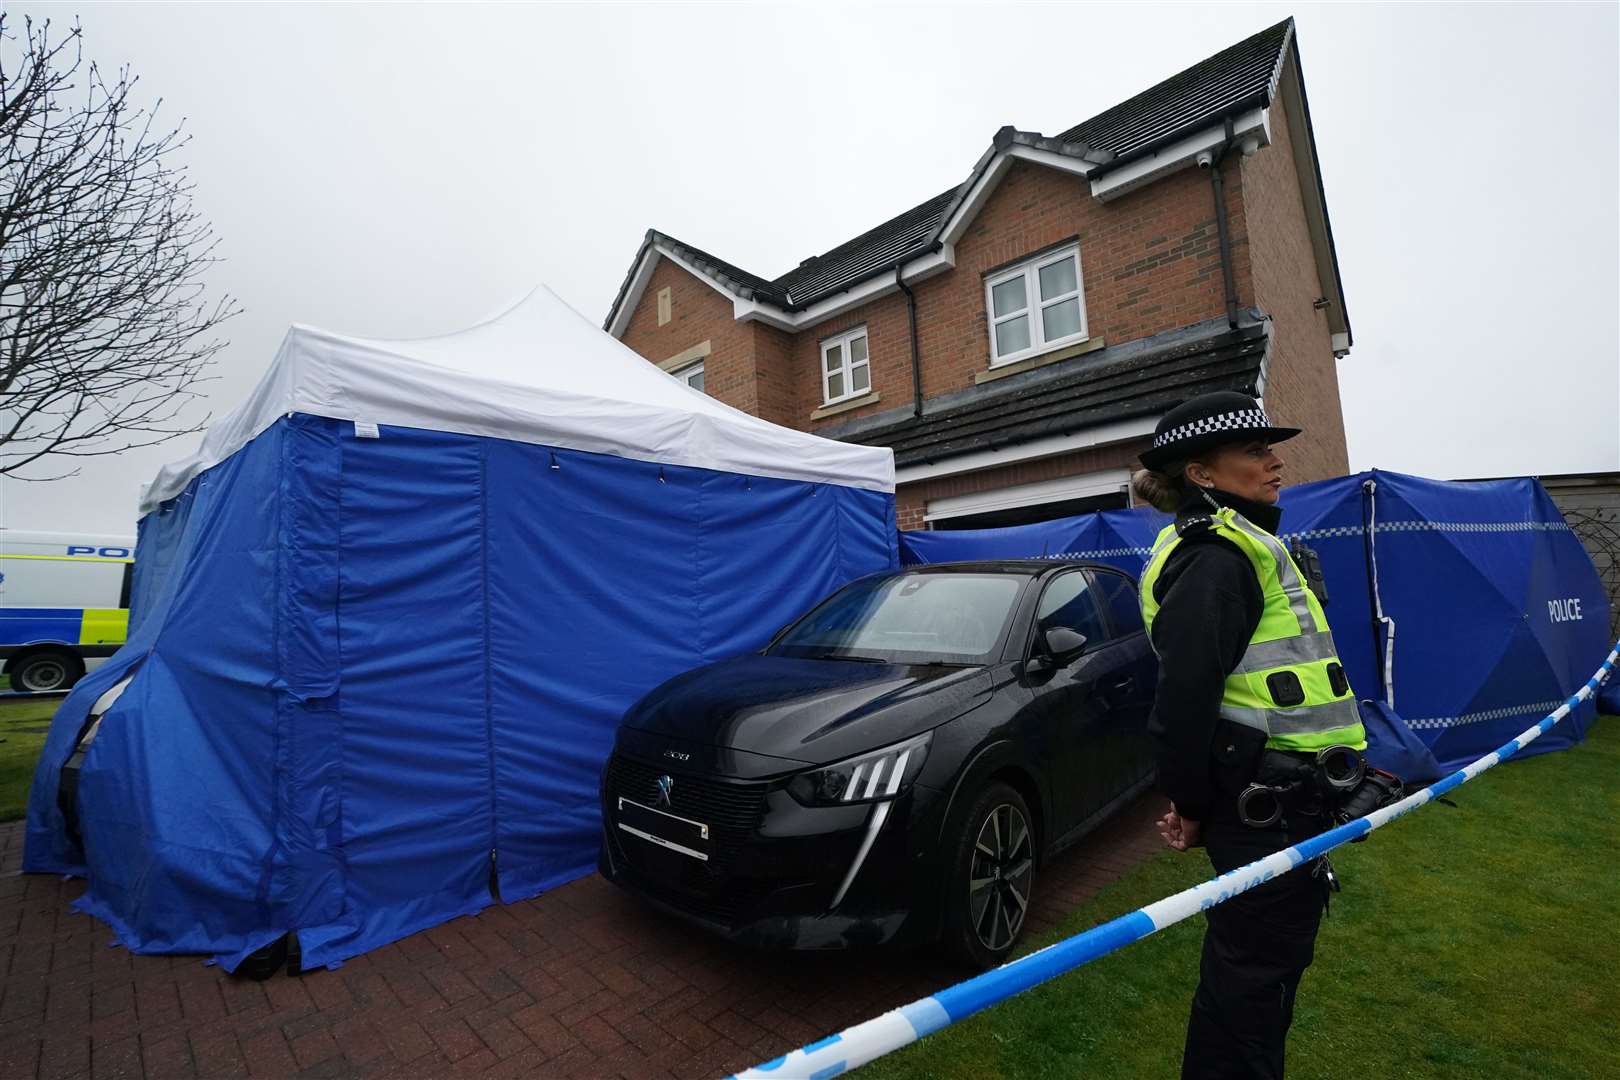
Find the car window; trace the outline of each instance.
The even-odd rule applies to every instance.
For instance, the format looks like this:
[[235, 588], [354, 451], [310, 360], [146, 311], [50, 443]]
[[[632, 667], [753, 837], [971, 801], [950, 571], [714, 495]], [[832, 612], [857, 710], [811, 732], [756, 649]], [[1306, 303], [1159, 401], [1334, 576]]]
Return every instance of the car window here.
[[1094, 585], [1100, 606], [1109, 613], [1115, 637], [1123, 636], [1144, 630], [1136, 584], [1124, 575], [1105, 572], [1096, 572]]
[[1106, 641], [1109, 635], [1098, 605], [1096, 593], [1089, 576], [1083, 571], [1076, 570], [1062, 574], [1049, 583], [1037, 611], [1037, 630], [1042, 633], [1053, 627], [1067, 627], [1084, 635], [1090, 644], [1095, 645]]
[[770, 654], [822, 659], [881, 659], [899, 663], [937, 662], [973, 664], [986, 662], [1003, 635], [1024, 580], [1007, 574], [909, 573], [853, 582], [781, 634], [770, 650]]

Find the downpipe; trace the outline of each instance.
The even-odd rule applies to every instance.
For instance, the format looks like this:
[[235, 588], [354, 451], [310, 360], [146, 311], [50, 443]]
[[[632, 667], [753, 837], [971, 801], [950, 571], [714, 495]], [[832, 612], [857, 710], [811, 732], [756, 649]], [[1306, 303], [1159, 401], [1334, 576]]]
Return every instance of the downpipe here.
[[1234, 144], [1234, 131], [1232, 121], [1228, 118], [1225, 123], [1225, 139], [1217, 150], [1201, 152], [1196, 159], [1199, 168], [1210, 172], [1217, 231], [1219, 256], [1224, 286], [1226, 311], [1229, 328], [1236, 329], [1239, 322], [1238, 312], [1239, 308], [1232, 265], [1230, 237], [1225, 198], [1225, 186], [1221, 166]]

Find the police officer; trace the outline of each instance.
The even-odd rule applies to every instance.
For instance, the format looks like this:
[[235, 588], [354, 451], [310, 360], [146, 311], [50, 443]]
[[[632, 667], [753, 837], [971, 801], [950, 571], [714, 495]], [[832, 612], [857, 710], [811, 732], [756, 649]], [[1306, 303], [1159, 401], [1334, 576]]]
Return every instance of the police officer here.
[[[1143, 616], [1160, 663], [1160, 679], [1150, 729], [1157, 742], [1160, 783], [1173, 805], [1157, 826], [1169, 845], [1179, 851], [1203, 845], [1217, 873], [1229, 871], [1321, 832], [1330, 824], [1320, 800], [1292, 799], [1275, 822], [1260, 828], [1243, 822], [1238, 798], [1260, 773], [1263, 759], [1309, 763], [1328, 746], [1366, 747], [1360, 720], [1320, 604], [1277, 535], [1283, 463], [1271, 447], [1300, 431], [1273, 425], [1257, 401], [1239, 392], [1199, 395], [1165, 414], [1132, 484], [1141, 499], [1176, 516], [1155, 542], [1140, 584]], [[1208, 910], [1200, 973], [1186, 1036], [1182, 1077], [1282, 1077], [1285, 1041], [1299, 980], [1311, 961], [1332, 870], [1319, 859]]]

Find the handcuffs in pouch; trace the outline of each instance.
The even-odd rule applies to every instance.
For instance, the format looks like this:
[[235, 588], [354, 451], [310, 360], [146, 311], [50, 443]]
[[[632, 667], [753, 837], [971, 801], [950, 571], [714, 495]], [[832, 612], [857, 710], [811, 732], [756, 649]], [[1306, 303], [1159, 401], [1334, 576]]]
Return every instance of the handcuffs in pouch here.
[[[1320, 750], [1313, 760], [1287, 751], [1267, 750], [1263, 753], [1259, 775], [1238, 797], [1238, 814], [1245, 825], [1263, 829], [1277, 824], [1288, 809], [1314, 817], [1329, 808], [1335, 826], [1365, 815], [1400, 798], [1404, 786], [1397, 776], [1366, 765], [1363, 755], [1351, 746], [1337, 745]], [[1311, 876], [1322, 881], [1324, 906], [1329, 896], [1340, 891], [1340, 882], [1325, 852], [1312, 860]], [[1366, 839], [1364, 834], [1351, 842]]]
[[1337, 825], [1359, 818], [1399, 798], [1404, 786], [1394, 774], [1368, 766], [1360, 751], [1343, 744], [1322, 749], [1311, 759], [1291, 752], [1269, 749], [1263, 753], [1257, 778], [1242, 791], [1237, 800], [1240, 821], [1254, 828], [1267, 828], [1277, 824], [1288, 810], [1315, 817], [1326, 811]]

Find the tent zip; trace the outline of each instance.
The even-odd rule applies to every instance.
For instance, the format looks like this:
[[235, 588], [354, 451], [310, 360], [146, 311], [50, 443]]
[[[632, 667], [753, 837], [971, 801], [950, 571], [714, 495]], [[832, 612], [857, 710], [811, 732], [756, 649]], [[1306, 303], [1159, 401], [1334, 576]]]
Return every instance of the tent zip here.
[[492, 710], [492, 667], [490, 654], [491, 626], [490, 616], [488, 502], [487, 445], [480, 444], [478, 457], [479, 469], [480, 579], [481, 598], [484, 710], [486, 728], [486, 753], [489, 773], [490, 821], [490, 848], [487, 886], [493, 900], [500, 902], [498, 874], [498, 800]]

